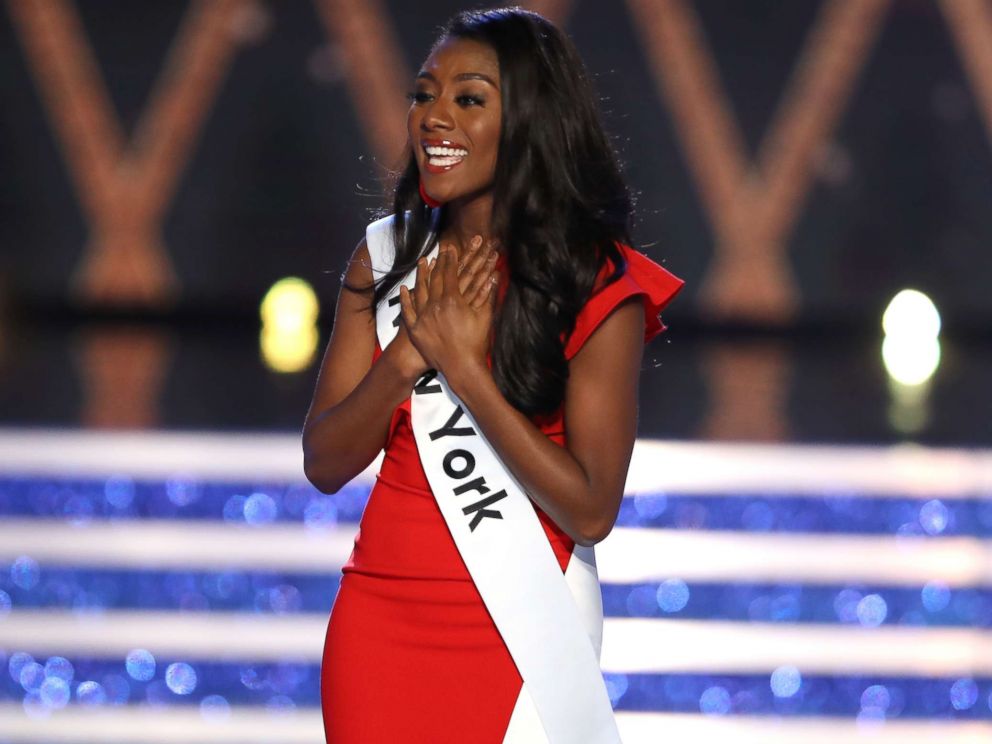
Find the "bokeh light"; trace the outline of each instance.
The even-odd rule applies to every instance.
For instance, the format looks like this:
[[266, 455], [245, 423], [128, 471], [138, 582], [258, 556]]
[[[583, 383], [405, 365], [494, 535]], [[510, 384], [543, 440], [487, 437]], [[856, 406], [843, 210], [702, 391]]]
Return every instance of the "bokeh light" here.
[[29, 718], [40, 720], [49, 718], [51, 714], [52, 708], [43, 701], [39, 690], [33, 690], [26, 693], [22, 702], [23, 709]]
[[725, 715], [731, 711], [731, 697], [728, 691], [722, 686], [710, 686], [701, 695], [699, 701], [699, 709], [701, 713], [708, 715]]
[[256, 691], [266, 689], [267, 683], [264, 675], [254, 666], [247, 665], [240, 668], [240, 678], [241, 682], [247, 689]]
[[234, 494], [227, 499], [223, 507], [222, 515], [224, 520], [230, 522], [242, 522], [244, 519], [244, 508], [248, 497], [242, 494]]
[[187, 663], [181, 662], [171, 663], [166, 669], [165, 676], [165, 683], [171, 691], [179, 695], [189, 695], [194, 691], [197, 685], [197, 675], [193, 667]]
[[881, 352], [884, 365], [889, 377], [890, 403], [888, 413], [889, 423], [898, 431], [909, 434], [923, 430], [929, 422], [929, 383], [940, 363], [941, 351], [939, 336], [941, 325], [940, 315], [931, 299], [919, 290], [903, 289], [892, 299], [883, 314], [882, 323], [884, 335]]
[[277, 715], [289, 715], [295, 711], [296, 706], [292, 699], [286, 695], [272, 695], [266, 700], [265, 707], [271, 713]]
[[925, 584], [921, 591], [921, 600], [924, 607], [927, 611], [935, 613], [944, 610], [950, 602], [951, 596], [951, 590], [947, 585], [941, 582], [932, 581]]
[[775, 521], [775, 515], [768, 503], [760, 500], [756, 500], [749, 504], [743, 511], [741, 515], [741, 523], [744, 528], [749, 531], [769, 531], [774, 527]]
[[854, 589], [846, 588], [837, 593], [833, 605], [837, 619], [844, 623], [858, 623], [858, 607], [863, 597], [862, 593]]
[[104, 497], [107, 503], [116, 509], [126, 509], [132, 504], [135, 494], [135, 486], [132, 479], [123, 475], [115, 475], [106, 479], [104, 486]]
[[63, 657], [56, 656], [48, 659], [45, 665], [45, 673], [46, 677], [55, 677], [61, 679], [66, 682], [71, 682], [74, 676], [74, 668], [70, 661]]
[[220, 695], [213, 694], [205, 696], [200, 703], [200, 712], [202, 717], [209, 722], [220, 723], [225, 721], [230, 718], [231, 710], [227, 699]]
[[978, 695], [978, 687], [975, 681], [970, 678], [963, 678], [955, 681], [952, 685], [950, 691], [950, 702], [955, 710], [962, 711], [971, 709], [977, 701]]
[[40, 697], [43, 703], [52, 708], [62, 708], [68, 703], [71, 696], [71, 692], [68, 683], [64, 680], [57, 677], [47, 677], [42, 684], [39, 690]]
[[800, 671], [794, 666], [787, 666], [777, 667], [772, 673], [770, 677], [770, 686], [773, 693], [777, 698], [791, 698], [802, 688], [802, 677]]
[[633, 502], [635, 510], [642, 519], [648, 520], [655, 519], [666, 511], [668, 504], [668, 500], [665, 494], [656, 492], [648, 494], [638, 493], [633, 496]]
[[275, 282], [265, 295], [260, 306], [260, 316], [263, 323], [284, 330], [290, 331], [316, 323], [319, 315], [319, 301], [311, 285], [303, 279], [296, 277], [285, 277]]
[[97, 707], [103, 705], [107, 702], [107, 696], [103, 686], [99, 683], [91, 680], [87, 680], [80, 683], [76, 689], [76, 697], [78, 702], [82, 705], [89, 707]]
[[882, 316], [883, 331], [887, 336], [900, 337], [934, 338], [938, 336], [941, 329], [941, 320], [939, 312], [930, 297], [916, 289], [903, 289], [896, 294], [889, 303]]
[[887, 687], [883, 685], [878, 684], [867, 687], [862, 694], [860, 699], [861, 711], [871, 717], [875, 717], [884, 718], [889, 709], [891, 702], [891, 696]]
[[18, 587], [25, 590], [32, 590], [39, 582], [41, 573], [39, 563], [29, 556], [18, 556], [11, 565], [10, 574], [12, 582]]
[[249, 524], [254, 525], [262, 525], [274, 522], [278, 514], [278, 507], [274, 499], [266, 493], [253, 493], [245, 499], [243, 507], [243, 513], [245, 521]]
[[919, 522], [928, 535], [937, 535], [942, 533], [947, 528], [949, 520], [949, 511], [945, 505], [938, 499], [934, 499], [927, 502], [921, 506], [919, 516]]
[[125, 667], [127, 672], [131, 678], [137, 681], [149, 681], [154, 677], [156, 666], [156, 662], [154, 656], [148, 651], [144, 649], [135, 649], [128, 653], [125, 660]]
[[72, 494], [65, 502], [63, 506], [62, 513], [63, 518], [71, 524], [77, 525], [82, 525], [88, 523], [92, 518], [96, 508], [92, 499], [87, 494]]
[[878, 594], [869, 594], [861, 599], [857, 606], [857, 617], [860, 624], [865, 627], [876, 627], [882, 624], [886, 619], [888, 610], [886, 601]]
[[319, 335], [316, 323], [319, 316], [319, 301], [311, 285], [299, 277], [286, 277], [274, 283], [264, 297], [260, 306], [262, 325], [260, 336], [260, 345], [264, 361], [274, 371], [287, 373], [305, 370], [315, 358]]
[[288, 584], [281, 584], [268, 590], [267, 594], [269, 607], [275, 614], [285, 614], [299, 612], [302, 607], [302, 596], [299, 590], [295, 586]]
[[886, 370], [891, 378], [902, 385], [911, 386], [921, 385], [932, 377], [939, 365], [941, 353], [940, 343], [937, 338], [907, 338], [895, 336], [885, 336], [882, 345], [882, 355]]
[[46, 678], [43, 666], [35, 661], [30, 661], [22, 666], [19, 674], [18, 681], [24, 690], [28, 692], [38, 691]]
[[665, 613], [674, 613], [684, 609], [688, 602], [690, 597], [690, 592], [688, 586], [683, 580], [676, 578], [664, 580], [657, 589], [656, 596], [658, 605]]
[[19, 682], [21, 671], [28, 664], [34, 662], [33, 657], [29, 654], [22, 652], [16, 652], [11, 654], [8, 660], [8, 672], [12, 680]]
[[179, 507], [187, 506], [198, 501], [201, 495], [201, 487], [198, 481], [191, 478], [179, 477], [174, 477], [167, 480], [165, 485], [167, 497], [171, 503]]

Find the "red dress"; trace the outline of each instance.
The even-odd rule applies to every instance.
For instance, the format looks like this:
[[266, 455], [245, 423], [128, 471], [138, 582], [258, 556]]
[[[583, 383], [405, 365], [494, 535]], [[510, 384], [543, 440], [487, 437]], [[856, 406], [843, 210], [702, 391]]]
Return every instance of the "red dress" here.
[[[409, 398], [393, 412], [382, 467], [369, 497], [350, 558], [342, 569], [343, 575], [328, 626], [321, 668], [321, 700], [326, 739], [329, 744], [500, 744], [523, 682], [456, 548], [431, 491], [419, 457], [411, 425]], [[600, 290], [601, 281], [614, 270], [611, 261], [600, 273], [593, 295], [580, 313], [565, 353], [570, 360], [611, 310], [628, 297], [642, 294], [646, 319], [645, 342], [667, 328], [657, 315], [682, 287], [684, 282], [633, 249], [621, 246], [628, 263], [624, 277]], [[534, 507], [564, 572], [575, 544], [538, 506]], [[562, 408], [537, 424], [554, 443], [565, 446]], [[373, 363], [382, 353], [377, 342]], [[497, 266], [507, 275], [502, 257]], [[502, 281], [500, 300], [508, 282]]]

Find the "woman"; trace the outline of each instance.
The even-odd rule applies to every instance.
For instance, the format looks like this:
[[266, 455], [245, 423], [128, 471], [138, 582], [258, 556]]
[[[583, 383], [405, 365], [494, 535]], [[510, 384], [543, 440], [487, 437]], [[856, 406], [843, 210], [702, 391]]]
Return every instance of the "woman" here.
[[330, 618], [322, 667], [322, 706], [328, 743], [386, 742], [619, 741], [597, 665], [601, 610], [591, 546], [607, 537], [617, 517], [636, 431], [637, 384], [644, 342], [665, 329], [658, 316], [683, 282], [628, 246], [631, 204], [580, 60], [570, 41], [541, 16], [514, 8], [460, 13], [451, 20], [417, 76], [408, 118], [409, 160], [395, 187], [394, 215], [371, 224], [349, 265], [303, 438], [306, 475], [322, 492], [336, 492], [386, 449]]

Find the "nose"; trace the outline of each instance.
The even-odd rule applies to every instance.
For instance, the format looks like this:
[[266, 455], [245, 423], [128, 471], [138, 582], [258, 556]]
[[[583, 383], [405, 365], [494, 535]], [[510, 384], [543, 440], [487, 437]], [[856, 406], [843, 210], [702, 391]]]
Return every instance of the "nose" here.
[[438, 129], [451, 129], [454, 124], [448, 104], [439, 96], [433, 102], [429, 103], [421, 121], [421, 128], [426, 131]]

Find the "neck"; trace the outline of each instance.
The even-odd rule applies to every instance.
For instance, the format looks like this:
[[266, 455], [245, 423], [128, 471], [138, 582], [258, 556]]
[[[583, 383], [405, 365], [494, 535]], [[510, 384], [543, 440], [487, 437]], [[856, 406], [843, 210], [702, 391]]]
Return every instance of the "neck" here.
[[468, 200], [455, 200], [447, 204], [447, 223], [442, 232], [442, 240], [456, 243], [460, 253], [468, 247], [473, 237], [481, 235], [485, 244], [490, 239], [492, 230], [492, 198], [491, 192]]

